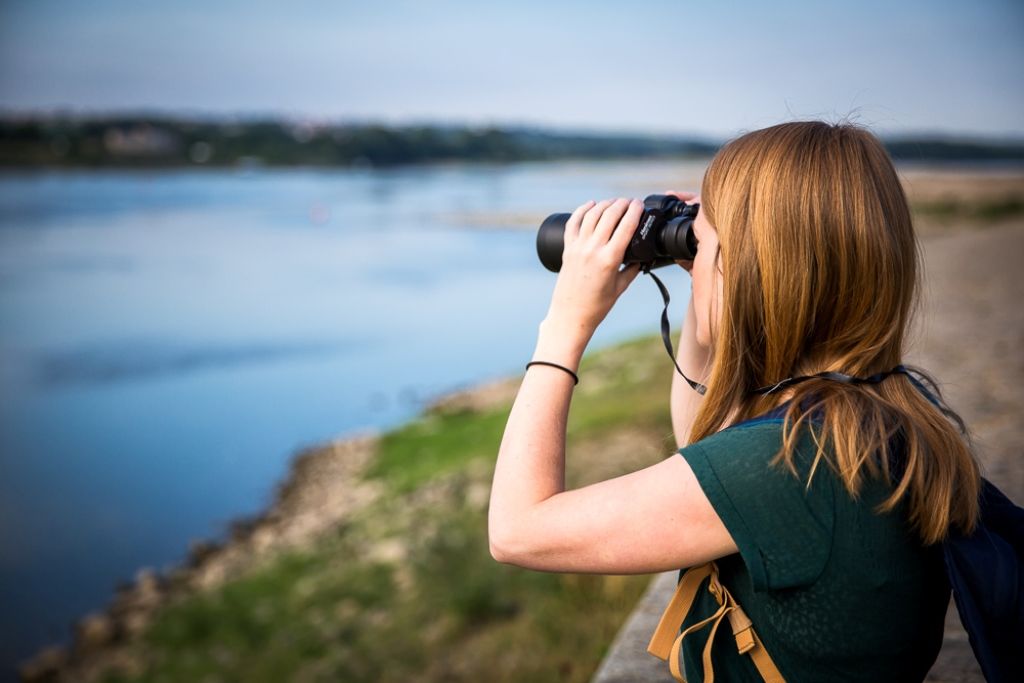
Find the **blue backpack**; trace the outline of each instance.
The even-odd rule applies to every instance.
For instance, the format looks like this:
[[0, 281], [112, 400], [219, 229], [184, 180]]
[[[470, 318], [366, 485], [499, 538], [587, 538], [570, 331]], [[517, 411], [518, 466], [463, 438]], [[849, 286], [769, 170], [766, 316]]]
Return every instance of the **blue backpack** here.
[[[960, 619], [984, 676], [989, 683], [1016, 682], [1024, 681], [1024, 509], [1014, 503], [990, 481], [983, 478], [979, 497], [980, 519], [973, 533], [969, 537], [952, 530], [942, 545], [946, 571]], [[951, 412], [914, 376], [907, 373], [913, 384], [939, 409], [963, 428], [963, 423]]]
[[980, 497], [981, 517], [976, 529], [970, 537], [951, 533], [943, 545], [946, 569], [959, 615], [981, 669], [988, 682], [1024, 682], [1024, 509], [1010, 501], [995, 485], [984, 478]]

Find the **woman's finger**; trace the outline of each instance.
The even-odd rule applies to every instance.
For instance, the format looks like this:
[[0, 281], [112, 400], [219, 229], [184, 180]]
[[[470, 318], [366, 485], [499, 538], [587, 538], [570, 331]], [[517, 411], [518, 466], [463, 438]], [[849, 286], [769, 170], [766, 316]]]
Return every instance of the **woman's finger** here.
[[630, 200], [625, 198], [619, 198], [614, 201], [604, 212], [595, 228], [594, 233], [595, 239], [599, 245], [603, 245], [609, 241], [613, 232], [620, 223], [630, 205]]
[[610, 240], [613, 250], [621, 257], [624, 255], [630, 241], [638, 228], [640, 219], [643, 213], [643, 202], [638, 199], [633, 199], [626, 204], [624, 213], [621, 217]]
[[694, 200], [699, 200], [700, 197], [699, 193], [682, 193], [682, 191], [677, 191], [673, 189], [666, 189], [662, 194], [671, 196], [682, 200], [688, 204], [692, 204]]
[[611, 200], [602, 200], [587, 210], [583, 216], [578, 236], [581, 239], [587, 239], [592, 235], [597, 224], [603, 213], [611, 204]]
[[583, 215], [588, 210], [595, 204], [594, 200], [589, 200], [588, 202], [576, 208], [570, 216], [566, 223], [565, 231], [563, 241], [565, 246], [572, 243], [578, 236]]

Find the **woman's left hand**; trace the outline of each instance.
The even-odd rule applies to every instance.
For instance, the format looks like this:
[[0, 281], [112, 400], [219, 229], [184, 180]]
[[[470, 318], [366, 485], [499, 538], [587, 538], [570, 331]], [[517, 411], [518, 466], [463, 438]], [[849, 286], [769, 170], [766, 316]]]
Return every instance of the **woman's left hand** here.
[[559, 334], [581, 335], [587, 342], [618, 299], [640, 272], [640, 264], [632, 264], [620, 271], [626, 249], [639, 224], [639, 220], [643, 212], [643, 202], [638, 199], [619, 198], [595, 203], [591, 200], [576, 209], [566, 223], [562, 263], [544, 324], [555, 327]]

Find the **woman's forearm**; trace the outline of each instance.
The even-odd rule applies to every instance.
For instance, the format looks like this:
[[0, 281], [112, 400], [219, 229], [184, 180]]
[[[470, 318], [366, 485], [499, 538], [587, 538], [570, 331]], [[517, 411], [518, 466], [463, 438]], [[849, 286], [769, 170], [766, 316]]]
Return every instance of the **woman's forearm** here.
[[[525, 375], [511, 409], [499, 451], [492, 484], [489, 511], [489, 534], [492, 548], [513, 542], [529, 508], [565, 490], [564, 462], [567, 418], [574, 385], [572, 376], [560, 369], [542, 365], [530, 367]], [[545, 327], [546, 322], [541, 324], [533, 359], [557, 363], [576, 372], [588, 340], [565, 328]]]
[[[696, 339], [696, 318], [691, 294], [678, 345], [676, 362], [682, 370], [692, 380], [704, 384], [709, 370], [710, 353], [708, 349], [700, 345]], [[677, 444], [680, 448], [688, 443], [691, 428], [703, 398], [673, 368], [673, 376], [670, 399], [672, 425]]]

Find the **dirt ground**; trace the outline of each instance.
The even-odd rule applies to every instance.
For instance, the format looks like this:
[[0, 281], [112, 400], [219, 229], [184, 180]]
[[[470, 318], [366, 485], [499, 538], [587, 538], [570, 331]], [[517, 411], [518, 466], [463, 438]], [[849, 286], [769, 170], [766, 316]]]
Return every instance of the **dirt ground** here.
[[[1019, 219], [973, 232], [958, 232], [926, 240], [928, 293], [922, 333], [907, 360], [928, 369], [938, 379], [948, 404], [962, 416], [971, 430], [985, 476], [1019, 504], [1024, 503], [1024, 461], [1021, 456], [1024, 443], [1024, 291], [1024, 220]], [[952, 603], [947, 613], [946, 634], [943, 649], [927, 680], [931, 681], [983, 681], [955, 609]]]

